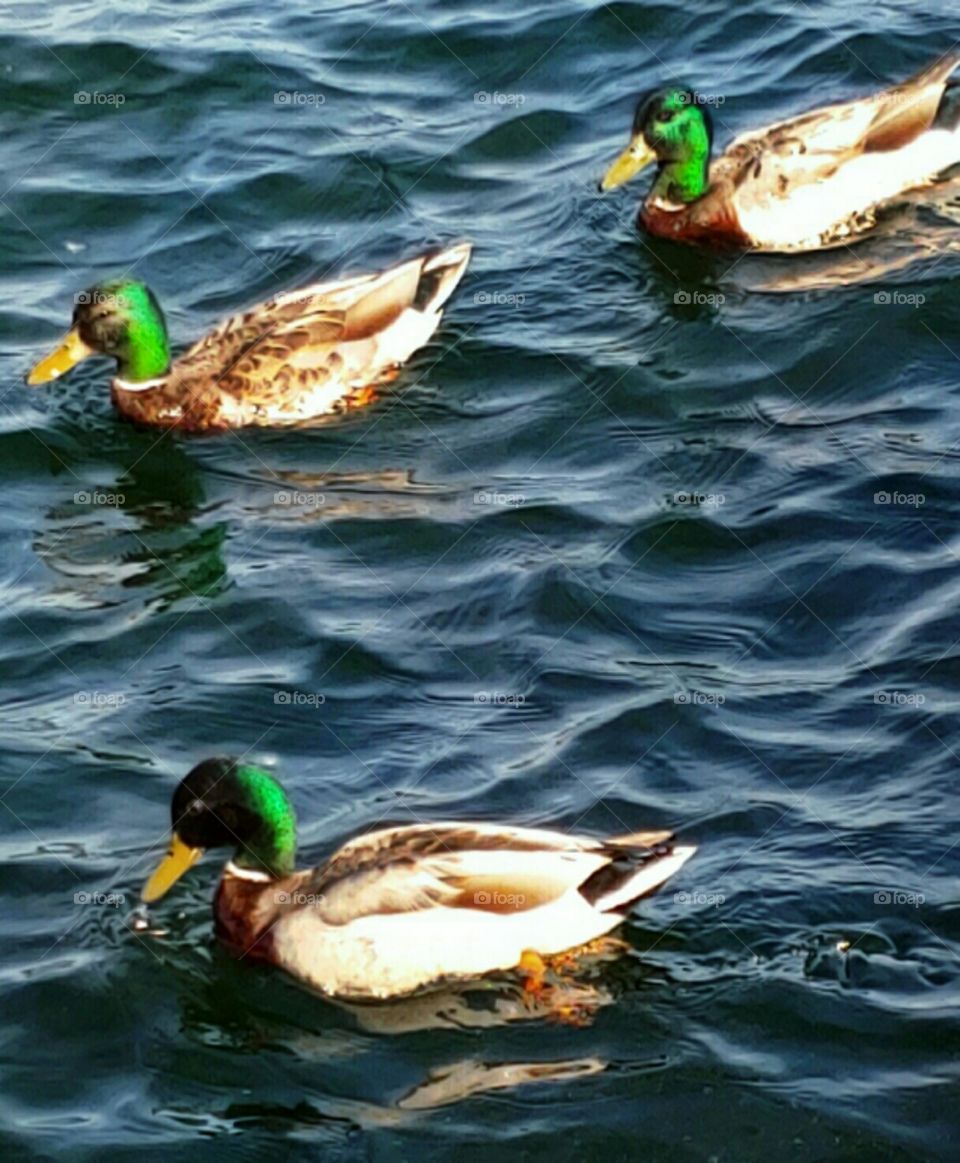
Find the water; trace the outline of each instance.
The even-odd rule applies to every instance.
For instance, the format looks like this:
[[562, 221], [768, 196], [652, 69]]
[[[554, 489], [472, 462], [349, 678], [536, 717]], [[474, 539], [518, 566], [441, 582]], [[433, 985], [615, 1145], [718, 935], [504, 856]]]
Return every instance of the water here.
[[[949, 5], [738, 4], [458, 3], [126, 4], [123, 11], [60, 0], [51, 6], [9, 3], [0, 14], [3, 78], [2, 343], [2, 826], [3, 1155], [5, 1160], [356, 1159], [942, 1160], [956, 1157], [960, 991], [956, 800], [960, 634], [956, 201], [919, 198], [875, 243], [816, 260], [735, 259], [683, 252], [636, 237], [631, 220], [644, 184], [600, 200], [594, 182], [624, 141], [636, 92], [677, 75], [721, 96], [719, 137], [903, 76], [956, 41]], [[165, 937], [133, 934], [126, 919], [166, 830], [172, 786], [195, 760], [223, 752], [275, 762], [299, 809], [303, 862], [385, 819], [498, 818], [598, 832], [673, 825], [701, 847], [693, 862], [624, 929], [632, 954], [597, 971], [608, 1004], [583, 1029], [529, 1019], [509, 989], [398, 1012], [347, 1014], [271, 972], [231, 962], [213, 945], [208, 908], [215, 868], [199, 869], [157, 913]], [[64, 329], [75, 290], [131, 266], [157, 290], [180, 345], [232, 310], [331, 272], [357, 272], [459, 237], [475, 241], [476, 257], [438, 335], [380, 405], [327, 429], [180, 440], [130, 428], [111, 415], [104, 366], [92, 362], [52, 389], [27, 391], [20, 376]]]

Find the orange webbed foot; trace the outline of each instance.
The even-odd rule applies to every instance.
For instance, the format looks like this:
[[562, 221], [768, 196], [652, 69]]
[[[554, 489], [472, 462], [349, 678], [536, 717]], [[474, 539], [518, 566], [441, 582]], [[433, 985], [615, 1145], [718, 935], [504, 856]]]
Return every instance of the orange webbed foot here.
[[518, 966], [519, 971], [524, 978], [524, 988], [525, 992], [536, 997], [542, 995], [546, 987], [545, 982], [546, 965], [542, 957], [534, 951], [528, 949], [521, 956]]

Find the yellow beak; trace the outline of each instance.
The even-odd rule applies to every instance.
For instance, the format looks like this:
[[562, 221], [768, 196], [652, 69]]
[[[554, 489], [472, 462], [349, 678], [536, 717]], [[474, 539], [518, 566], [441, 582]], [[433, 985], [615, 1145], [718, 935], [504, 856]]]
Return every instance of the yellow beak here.
[[81, 338], [77, 329], [73, 328], [66, 335], [59, 346], [49, 355], [34, 366], [27, 378], [27, 385], [34, 386], [46, 383], [58, 378], [88, 356], [96, 354], [95, 350], [87, 345]]
[[154, 871], [146, 883], [141, 893], [141, 900], [146, 903], [151, 903], [163, 897], [178, 880], [200, 859], [204, 852], [203, 848], [193, 848], [184, 843], [175, 832], [170, 843], [169, 851]]
[[606, 192], [623, 185], [648, 165], [656, 160], [656, 154], [646, 143], [641, 135], [635, 135], [627, 147], [608, 169], [600, 184], [600, 192]]

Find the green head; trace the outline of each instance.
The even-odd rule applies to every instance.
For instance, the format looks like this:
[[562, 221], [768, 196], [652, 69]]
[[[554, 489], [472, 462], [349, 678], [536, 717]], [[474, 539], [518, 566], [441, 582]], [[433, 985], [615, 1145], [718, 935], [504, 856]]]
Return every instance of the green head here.
[[703, 196], [709, 190], [709, 166], [712, 143], [712, 122], [708, 111], [695, 92], [680, 86], [657, 91], [641, 99], [637, 106], [629, 145], [609, 169], [600, 185], [602, 191], [612, 189], [626, 182], [652, 161], [657, 161], [659, 171], [651, 195], [674, 203], [689, 203]]
[[173, 837], [170, 851], [152, 875], [143, 891], [144, 901], [158, 900], [209, 847], [234, 848], [233, 862], [240, 867], [264, 873], [275, 879], [293, 872], [296, 850], [296, 823], [294, 811], [283, 788], [273, 776], [261, 768], [228, 758], [205, 760], [192, 769], [176, 788], [171, 807]]
[[141, 383], [165, 375], [170, 365], [169, 339], [163, 314], [154, 294], [142, 282], [124, 278], [99, 284], [76, 296], [72, 327], [57, 349], [34, 367], [27, 380], [30, 385], [45, 383], [57, 378], [88, 356], [99, 354], [116, 359], [118, 377], [130, 383]]

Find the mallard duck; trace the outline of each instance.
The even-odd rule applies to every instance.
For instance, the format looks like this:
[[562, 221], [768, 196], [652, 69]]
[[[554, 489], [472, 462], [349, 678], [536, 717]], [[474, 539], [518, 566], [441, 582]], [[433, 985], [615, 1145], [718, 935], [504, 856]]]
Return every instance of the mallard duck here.
[[602, 192], [620, 186], [654, 160], [659, 171], [638, 218], [649, 233], [687, 243], [777, 251], [813, 250], [850, 240], [873, 226], [876, 208], [906, 191], [923, 186], [960, 161], [960, 83], [951, 79], [960, 62], [960, 53], [952, 53], [906, 82], [866, 98], [826, 107], [737, 138], [722, 156], [711, 162], [713, 130], [705, 100], [689, 88], [671, 87], [642, 98], [637, 106], [630, 143], [601, 179]]
[[294, 811], [280, 783], [267, 771], [232, 759], [215, 758], [196, 765], [176, 788], [172, 803], [173, 834], [170, 849], [144, 887], [141, 898], [148, 904], [157, 901], [211, 847], [231, 847], [234, 854], [224, 867], [214, 901], [215, 931], [236, 956], [272, 963], [317, 990], [344, 1001], [401, 997], [452, 980], [474, 979], [490, 972], [527, 969], [540, 958], [586, 945], [619, 926], [633, 903], [655, 890], [689, 859], [695, 848], [675, 845], [670, 831], [643, 832], [603, 840], [565, 835], [559, 832], [486, 823], [419, 824], [379, 830], [350, 841], [318, 868], [295, 871], [296, 829]]
[[100, 284], [77, 296], [71, 329], [54, 352], [34, 366], [26, 381], [33, 386], [58, 378], [88, 356], [100, 354], [117, 360], [117, 374], [112, 383], [112, 399], [120, 414], [139, 423], [196, 431], [256, 425], [276, 426], [305, 422], [368, 403], [372, 386], [384, 381], [435, 333], [443, 307], [463, 275], [472, 251], [465, 243], [443, 251], [425, 254], [382, 273], [318, 284], [281, 295], [228, 319], [172, 362], [164, 315], [146, 284], [127, 278]]

